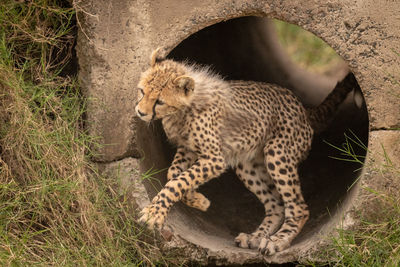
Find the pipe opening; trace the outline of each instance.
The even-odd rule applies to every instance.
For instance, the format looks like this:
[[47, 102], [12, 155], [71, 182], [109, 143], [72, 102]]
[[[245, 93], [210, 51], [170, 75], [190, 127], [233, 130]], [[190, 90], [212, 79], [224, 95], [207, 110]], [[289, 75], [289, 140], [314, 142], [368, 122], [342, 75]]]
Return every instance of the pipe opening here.
[[[306, 106], [315, 105], [322, 101], [335, 86], [336, 82], [345, 76], [347, 70], [344, 63], [339, 60], [327, 69], [328, 75], [309, 71], [293, 62], [285, 48], [279, 41], [272, 21], [266, 18], [250, 17], [243, 17], [216, 24], [203, 29], [184, 40], [171, 51], [168, 57], [177, 60], [185, 60], [211, 66], [217, 72], [227, 79], [253, 80], [279, 84], [294, 91]], [[351, 200], [351, 185], [356, 182], [361, 170], [360, 164], [335, 159], [331, 157], [343, 158], [340, 151], [329, 144], [339, 147], [345, 142], [345, 133], [349, 136], [355, 136], [367, 146], [368, 140], [368, 116], [365, 105], [361, 109], [355, 106], [351, 97], [347, 98], [327, 130], [319, 135], [315, 135], [311, 151], [307, 160], [302, 163], [299, 170], [303, 194], [310, 209], [310, 218], [292, 245], [299, 244], [315, 234], [336, 215], [338, 210], [347, 202]], [[205, 184], [199, 190], [212, 202], [208, 212], [202, 212], [177, 203], [168, 217], [168, 222], [181, 237], [199, 246], [216, 250], [239, 251], [255, 255], [256, 251], [236, 248], [233, 240], [239, 232], [253, 232], [262, 220], [264, 215], [263, 206], [252, 193], [248, 191], [232, 171], [228, 171], [224, 175]], [[173, 157], [174, 149], [168, 143], [159, 121], [150, 126], [139, 123], [138, 142], [145, 155], [141, 166], [142, 171], [155, 170], [164, 170], [156, 176], [162, 185], [166, 182], [166, 171]], [[358, 156], [365, 156], [366, 151], [355, 144], [351, 145]], [[147, 182], [146, 187], [151, 198], [156, 194], [157, 189]]]

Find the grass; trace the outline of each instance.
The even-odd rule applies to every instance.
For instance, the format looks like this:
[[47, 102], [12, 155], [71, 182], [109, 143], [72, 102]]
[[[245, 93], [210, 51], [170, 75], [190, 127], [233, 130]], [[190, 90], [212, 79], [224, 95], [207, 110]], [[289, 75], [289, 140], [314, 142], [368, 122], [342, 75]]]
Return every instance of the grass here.
[[373, 209], [374, 213], [361, 214], [357, 215], [360, 222], [355, 229], [338, 229], [336, 236], [332, 238], [332, 244], [326, 249], [327, 254], [325, 258], [329, 259], [328, 266], [374, 266], [378, 267], [383, 266], [400, 266], [400, 205], [399, 196], [390, 196], [378, 192], [369, 188], [363, 188], [376, 197], [369, 205]]
[[[332, 237], [331, 242], [326, 248], [325, 254], [317, 256], [323, 261], [328, 260], [322, 265], [337, 266], [386, 266], [390, 267], [400, 266], [400, 191], [382, 188], [379, 184], [376, 189], [369, 187], [363, 187], [365, 197], [364, 201], [368, 208], [364, 208], [355, 215], [359, 221], [356, 225], [349, 229], [338, 228], [335, 236]], [[384, 162], [375, 167], [370, 166], [377, 180], [387, 180], [395, 188], [399, 186], [400, 169], [398, 165], [393, 162], [388, 155], [385, 148], [382, 145], [380, 155]], [[345, 135], [345, 141], [341, 147], [334, 147], [341, 152], [342, 158], [335, 159], [358, 163], [362, 166], [370, 163], [364, 163], [364, 158], [355, 154], [354, 147], [359, 147], [368, 151], [368, 149], [352, 132], [352, 136]], [[319, 266], [315, 262], [312, 266]]]
[[91, 162], [91, 147], [98, 145], [95, 138], [87, 134], [84, 129], [84, 118], [86, 103], [80, 92], [75, 73], [70, 71], [73, 67], [72, 50], [76, 35], [75, 20], [75, 11], [66, 1], [46, 0], [27, 1], [3, 1], [0, 9], [0, 266], [49, 266], [134, 266], [179, 263], [177, 259], [164, 257], [154, 242], [153, 238], [136, 225], [131, 205], [123, 193], [116, 189], [118, 185], [118, 177], [102, 177]]
[[278, 20], [273, 20], [278, 37], [279, 42], [286, 51], [291, 59], [298, 65], [312, 72], [323, 73], [328, 72], [333, 66], [342, 62], [341, 57], [328, 45], [324, 41], [313, 34], [305, 30], [298, 26]]

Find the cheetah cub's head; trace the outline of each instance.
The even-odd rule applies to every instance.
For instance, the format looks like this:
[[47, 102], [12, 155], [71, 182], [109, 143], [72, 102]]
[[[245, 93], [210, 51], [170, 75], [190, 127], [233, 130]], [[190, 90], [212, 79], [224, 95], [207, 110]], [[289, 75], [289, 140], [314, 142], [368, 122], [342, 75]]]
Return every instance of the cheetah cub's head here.
[[188, 70], [186, 66], [180, 63], [166, 59], [160, 55], [160, 49], [156, 49], [151, 56], [151, 67], [142, 74], [138, 86], [138, 103], [135, 108], [135, 110], [139, 118], [148, 122], [152, 120], [160, 119], [173, 114], [183, 109], [191, 104], [191, 96], [193, 92], [195, 84], [194, 80], [188, 74]]

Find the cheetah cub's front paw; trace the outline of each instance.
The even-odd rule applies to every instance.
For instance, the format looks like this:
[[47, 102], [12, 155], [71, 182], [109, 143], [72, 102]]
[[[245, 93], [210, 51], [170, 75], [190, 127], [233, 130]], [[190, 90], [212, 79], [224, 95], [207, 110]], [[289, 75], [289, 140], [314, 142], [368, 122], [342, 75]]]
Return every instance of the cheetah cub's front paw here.
[[155, 229], [160, 230], [165, 220], [166, 210], [156, 203], [157, 204], [151, 204], [144, 208], [140, 213], [141, 217], [140, 216], [139, 222], [145, 224], [150, 230], [154, 230]]
[[260, 242], [263, 237], [259, 235], [251, 234], [241, 233], [235, 238], [235, 242], [238, 247], [244, 248], [248, 248], [253, 249], [259, 247]]

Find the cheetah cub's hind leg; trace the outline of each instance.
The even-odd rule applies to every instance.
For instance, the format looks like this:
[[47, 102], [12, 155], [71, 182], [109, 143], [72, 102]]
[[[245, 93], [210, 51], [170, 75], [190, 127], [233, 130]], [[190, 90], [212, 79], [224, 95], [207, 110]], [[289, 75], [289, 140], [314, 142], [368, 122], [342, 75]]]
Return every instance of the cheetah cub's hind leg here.
[[[183, 147], [178, 147], [177, 151], [175, 155], [172, 163], [168, 170], [167, 179], [170, 180], [179, 176], [180, 173], [188, 169], [194, 163], [197, 158], [196, 154], [188, 150]], [[182, 202], [191, 207], [198, 209], [202, 211], [206, 211], [210, 205], [210, 201], [202, 194], [194, 190], [190, 190], [184, 194], [182, 198]], [[176, 189], [170, 188], [171, 191]]]
[[234, 239], [237, 246], [244, 248], [258, 248], [262, 239], [267, 238], [275, 232], [282, 223], [284, 215], [283, 203], [278, 192], [276, 190], [274, 183], [270, 178], [265, 167], [262, 157], [257, 160], [259, 161], [239, 163], [236, 169], [237, 177], [243, 182], [247, 189], [254, 193], [264, 206], [265, 210], [265, 217], [257, 230], [250, 234], [245, 233], [241, 233]]
[[277, 139], [270, 142], [264, 149], [265, 157], [265, 162], [269, 173], [284, 203], [284, 222], [277, 232], [268, 238], [263, 238], [260, 243], [259, 250], [262, 254], [271, 255], [284, 250], [288, 248], [295, 237], [296, 237], [303, 227], [309, 216], [308, 208], [303, 198], [301, 191], [297, 167], [302, 155], [297, 155], [293, 153], [290, 153], [291, 150], [281, 144], [280, 140]]

